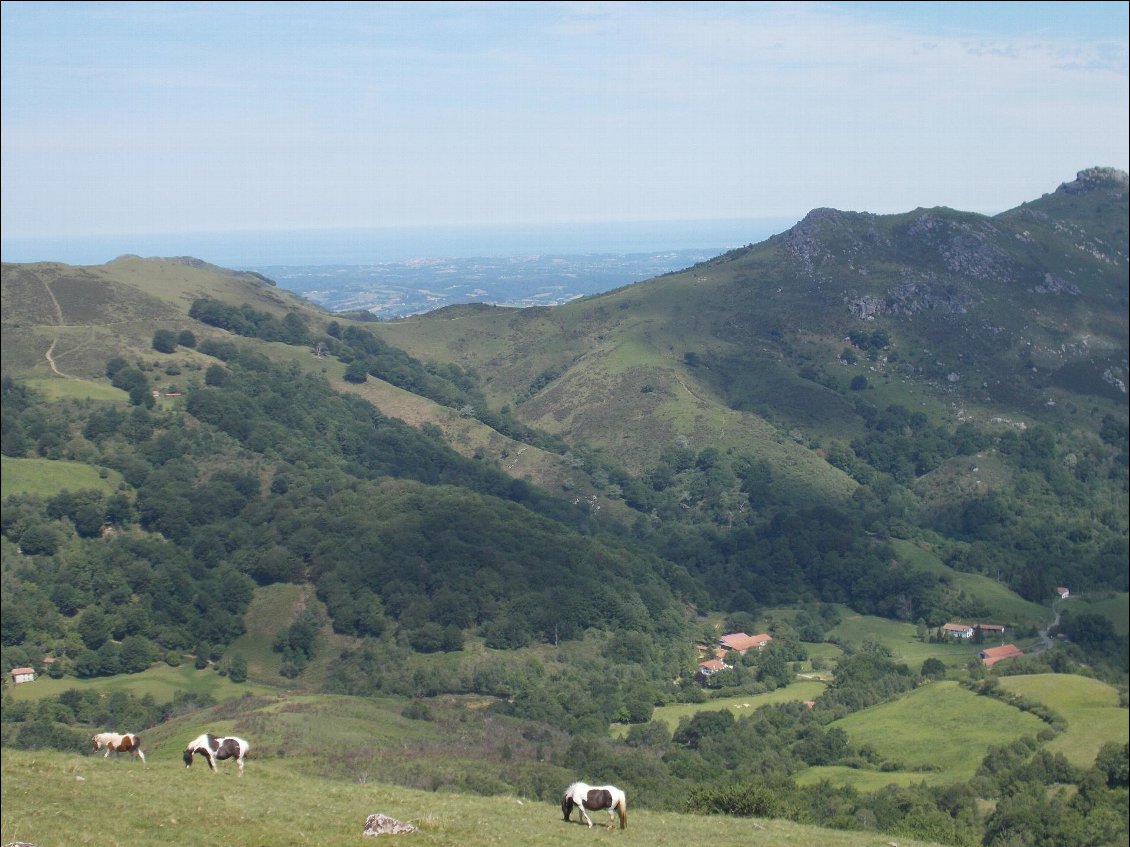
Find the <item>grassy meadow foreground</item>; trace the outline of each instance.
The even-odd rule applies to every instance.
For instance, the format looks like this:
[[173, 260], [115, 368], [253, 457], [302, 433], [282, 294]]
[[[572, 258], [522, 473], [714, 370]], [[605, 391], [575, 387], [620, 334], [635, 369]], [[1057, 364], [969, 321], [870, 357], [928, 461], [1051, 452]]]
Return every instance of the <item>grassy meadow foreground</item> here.
[[[410, 843], [440, 847], [496, 847], [500, 845], [537, 845], [545, 847], [611, 842], [628, 847], [655, 847], [709, 844], [713, 847], [878, 847], [892, 840], [879, 833], [840, 832], [778, 821], [683, 815], [635, 809], [629, 804], [629, 827], [622, 831], [563, 823], [559, 809], [553, 804], [510, 797], [485, 797], [415, 790], [381, 784], [327, 780], [308, 773], [311, 763], [281, 759], [249, 761], [245, 778], [237, 778], [233, 767], [212, 774], [203, 766], [185, 769], [175, 748], [153, 751], [146, 767], [135, 761], [47, 752], [3, 751], [2, 810], [2, 842], [27, 841], [42, 847], [153, 845], [254, 847], [298, 847], [366, 843], [361, 834], [368, 814], [382, 813], [419, 826]], [[900, 847], [930, 843], [899, 838]], [[601, 813], [593, 822], [603, 825], [608, 819]]]

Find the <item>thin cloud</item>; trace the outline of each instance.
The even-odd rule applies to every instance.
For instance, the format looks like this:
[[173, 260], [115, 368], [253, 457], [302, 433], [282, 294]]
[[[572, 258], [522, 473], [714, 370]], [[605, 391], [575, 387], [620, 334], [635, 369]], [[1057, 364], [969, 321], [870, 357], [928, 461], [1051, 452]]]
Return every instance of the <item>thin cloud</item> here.
[[[1008, 4], [555, 4], [277, 3], [75, 4], [4, 4], [2, 73], [3, 223], [6, 235], [144, 229], [183, 230], [448, 223], [798, 216], [821, 204], [888, 213], [927, 204], [994, 212], [1039, 195], [1092, 164], [1127, 168], [1127, 41], [1124, 28], [1106, 27], [1101, 37], [1054, 25], [1042, 3], [1020, 29]], [[1083, 4], [1082, 16], [1126, 16], [1119, 4]]]

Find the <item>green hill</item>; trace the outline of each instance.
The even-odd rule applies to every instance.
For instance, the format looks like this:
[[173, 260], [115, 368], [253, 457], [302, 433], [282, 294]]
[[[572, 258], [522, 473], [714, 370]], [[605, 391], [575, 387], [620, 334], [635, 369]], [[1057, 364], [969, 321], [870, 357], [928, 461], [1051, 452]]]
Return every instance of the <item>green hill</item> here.
[[1094, 679], [1070, 675], [1050, 674], [1038, 674], [1006, 677], [1001, 680], [1001, 686], [1006, 690], [1047, 706], [1066, 720], [1068, 730], [1047, 744], [1051, 752], [1064, 754], [1074, 765], [1084, 766], [1093, 761], [1096, 753], [1104, 743], [1126, 744], [1130, 739], [1130, 724], [1125, 706], [1120, 704], [1118, 691], [1110, 686]]
[[[3, 510], [0, 529], [3, 670], [31, 665], [40, 679], [4, 696], [4, 837], [20, 837], [32, 803], [93, 820], [92, 773], [122, 776], [111, 788], [150, 812], [140, 826], [159, 841], [210, 806], [187, 782], [161, 783], [141, 802], [133, 779], [166, 763], [203, 727], [250, 736], [273, 787], [295, 774], [300, 800], [241, 787], [264, 816], [224, 809], [273, 843], [308, 843], [319, 816], [306, 798], [338, 795], [336, 827], [375, 784], [404, 805], [378, 811], [423, 817], [431, 843], [506, 843], [470, 796], [511, 797], [520, 812], [514, 844], [589, 837], [567, 826], [541, 840], [539, 811], [579, 772], [631, 784], [637, 807], [663, 822], [665, 834], [633, 826], [629, 840], [729, 843], [872, 843], [772, 824], [659, 815], [685, 809], [820, 821], [832, 826], [966, 843], [1000, 830], [1033, 839], [1027, 799], [1059, 791], [1048, 832], [1083, 826], [1079, 786], [1105, 781], [1096, 828], [1126, 791], [1109, 767], [1123, 697], [1093, 714], [1065, 701], [1065, 721], [1104, 723], [1096, 742], [1065, 732], [1074, 770], [1059, 766], [1045, 740], [1011, 749], [1000, 773], [969, 779], [995, 738], [1030, 737], [1029, 714], [956, 687], [956, 679], [1007, 674], [975, 663], [978, 645], [931, 642], [929, 635], [947, 620], [1003, 624], [1027, 654], [1017, 670], [1062, 679], [1101, 678], [1105, 697], [1127, 683], [1125, 627], [1110, 624], [1127, 594], [1127, 175], [1092, 169], [1043, 198], [992, 218], [939, 208], [882, 216], [817, 209], [787, 232], [686, 270], [553, 309], [461, 307], [388, 323], [329, 314], [261, 278], [188, 259], [124, 258], [101, 266], [3, 265]], [[731, 658], [710, 709], [694, 644], [764, 623], [775, 639], [763, 654]], [[142, 725], [155, 753], [149, 770], [42, 750], [78, 752], [94, 725]], [[1046, 636], [1056, 585], [1100, 603], [1060, 605], [1063, 640]], [[452, 810], [429, 820], [420, 798], [442, 796]], [[128, 841], [124, 819], [96, 837]], [[820, 682], [793, 678], [819, 661]], [[1056, 710], [1042, 685], [1024, 693]], [[210, 824], [191, 837], [223, 838]]]
[[[682, 815], [629, 808], [629, 828], [611, 833], [563, 823], [558, 804], [515, 797], [488, 797], [410, 789], [364, 781], [327, 781], [285, 758], [249, 761], [243, 780], [224, 770], [216, 775], [183, 767], [177, 750], [152, 752], [148, 768], [131, 762], [53, 753], [4, 752], [2, 841], [26, 841], [41, 846], [174, 844], [184, 847], [224, 844], [234, 847], [269, 844], [284, 847], [350, 843], [360, 839], [368, 815], [381, 813], [416, 825], [420, 832], [402, 837], [435, 847], [478, 847], [533, 844], [561, 847], [613, 836], [622, 846], [708, 844], [718, 847], [802, 847], [868, 847], [886, 842], [874, 833], [834, 831], [782, 821]], [[905, 847], [928, 847], [931, 843], [899, 838]]]

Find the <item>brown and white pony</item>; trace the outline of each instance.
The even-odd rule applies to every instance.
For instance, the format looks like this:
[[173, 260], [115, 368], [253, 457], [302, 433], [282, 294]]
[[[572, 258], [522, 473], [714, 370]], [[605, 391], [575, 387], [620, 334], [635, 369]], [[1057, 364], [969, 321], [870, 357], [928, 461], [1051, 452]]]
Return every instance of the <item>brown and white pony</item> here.
[[109, 756], [111, 752], [118, 753], [127, 752], [145, 762], [145, 756], [141, 748], [141, 741], [138, 735], [129, 733], [123, 734], [108, 732], [93, 735], [92, 740], [93, 752], [105, 748], [104, 758]]
[[194, 755], [199, 754], [204, 756], [213, 772], [217, 771], [215, 762], [233, 758], [238, 762], [239, 776], [243, 776], [244, 766], [244, 758], [251, 747], [246, 740], [232, 736], [223, 737], [206, 733], [201, 735], [188, 744], [184, 752], [183, 757], [187, 767], [191, 767]]
[[613, 786], [590, 786], [582, 782], [575, 782], [566, 789], [561, 806], [565, 821], [569, 821], [573, 808], [579, 809], [581, 817], [590, 829], [593, 825], [592, 820], [587, 816], [587, 811], [607, 810], [609, 814], [608, 828], [612, 829], [614, 825], [615, 815], [619, 815], [621, 830], [627, 827], [627, 804], [625, 792]]

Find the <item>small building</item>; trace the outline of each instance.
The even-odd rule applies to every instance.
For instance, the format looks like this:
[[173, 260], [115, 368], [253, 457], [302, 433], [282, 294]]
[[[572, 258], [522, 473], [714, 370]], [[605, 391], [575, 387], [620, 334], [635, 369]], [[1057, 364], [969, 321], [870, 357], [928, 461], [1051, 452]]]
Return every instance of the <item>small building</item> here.
[[698, 664], [699, 672], [702, 676], [710, 676], [724, 670], [731, 669], [732, 666], [718, 659], [706, 660]]
[[1003, 636], [1006, 626], [993, 624], [977, 624], [975, 628], [985, 635]]
[[30, 667], [13, 668], [10, 672], [12, 683], [15, 685], [34, 681], [36, 677], [34, 669]]
[[751, 649], [762, 650], [766, 644], [772, 641], [772, 637], [766, 633], [751, 636], [743, 632], [723, 635], [719, 642], [720, 646], [729, 651], [733, 651], [743, 654]]
[[1067, 599], [1070, 595], [1069, 588], [1061, 586], [1055, 589], [1056, 593], [1060, 599]]
[[943, 636], [954, 638], [961, 638], [965, 639], [972, 638], [974, 634], [974, 629], [971, 625], [952, 623], [946, 623], [941, 628]]
[[999, 647], [989, 648], [980, 651], [978, 655], [984, 665], [990, 667], [1000, 661], [1006, 659], [1025, 655], [1023, 651], [1014, 644], [1007, 644]]

